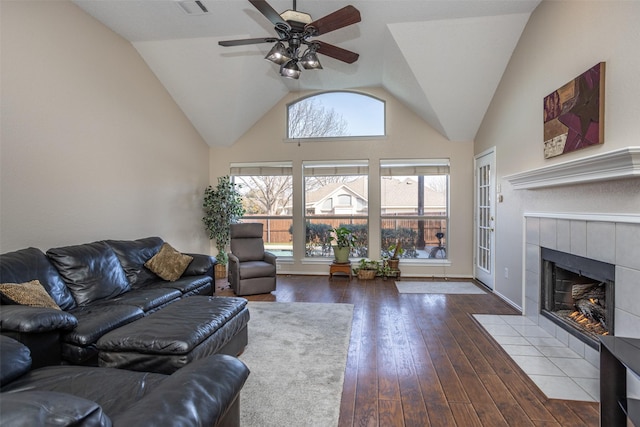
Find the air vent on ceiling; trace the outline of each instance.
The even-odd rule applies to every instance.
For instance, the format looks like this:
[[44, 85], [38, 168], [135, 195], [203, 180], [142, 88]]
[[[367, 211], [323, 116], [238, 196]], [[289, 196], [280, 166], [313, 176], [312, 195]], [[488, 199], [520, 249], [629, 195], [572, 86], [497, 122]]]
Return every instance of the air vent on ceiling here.
[[202, 1], [198, 0], [192, 1], [186, 1], [180, 0], [176, 2], [184, 12], [188, 15], [201, 15], [209, 13], [208, 10]]

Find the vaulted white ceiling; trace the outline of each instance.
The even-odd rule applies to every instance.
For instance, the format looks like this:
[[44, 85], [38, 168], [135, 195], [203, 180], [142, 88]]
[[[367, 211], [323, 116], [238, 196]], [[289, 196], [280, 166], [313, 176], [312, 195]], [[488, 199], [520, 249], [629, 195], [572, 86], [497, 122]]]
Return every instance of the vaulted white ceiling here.
[[[272, 24], [246, 0], [201, 0], [208, 10], [207, 14], [187, 15], [180, 5], [195, 6], [193, 1], [157, 0], [74, 0], [77, 5], [132, 43], [209, 145], [213, 146], [230, 146], [289, 91], [356, 89], [360, 87], [383, 87], [404, 103], [444, 136], [453, 141], [473, 140], [509, 60], [530, 15], [541, 0], [322, 0], [298, 0], [297, 10], [307, 12], [316, 20], [350, 3], [360, 11], [363, 22], [323, 35], [317, 39], [360, 53], [360, 58], [352, 65], [321, 55], [323, 70], [304, 71], [299, 80], [280, 78], [276, 65], [262, 59], [272, 44], [220, 47], [217, 41], [246, 38], [275, 36]], [[291, 0], [267, 0], [278, 13], [293, 7]]]

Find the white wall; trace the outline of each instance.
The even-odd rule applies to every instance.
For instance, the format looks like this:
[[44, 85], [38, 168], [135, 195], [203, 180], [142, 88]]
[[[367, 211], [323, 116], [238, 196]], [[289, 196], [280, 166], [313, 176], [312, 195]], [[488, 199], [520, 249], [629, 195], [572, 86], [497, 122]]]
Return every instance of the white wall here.
[[[640, 31], [637, 24], [640, 19], [640, 1], [552, 1], [544, 0], [533, 13], [508, 66], [476, 138], [474, 152], [479, 153], [492, 146], [497, 148], [497, 175], [505, 201], [498, 205], [496, 220], [496, 290], [516, 305], [522, 306], [522, 276], [512, 272], [522, 272], [524, 212], [610, 213], [640, 214], [640, 180], [634, 179], [533, 190], [513, 190], [504, 176], [556, 163], [593, 155], [629, 146], [640, 146], [640, 54]], [[605, 104], [605, 141], [603, 145], [588, 148], [547, 160], [543, 156], [542, 110], [544, 97], [602, 60], [606, 63]], [[509, 279], [505, 279], [501, 273], [506, 267], [510, 270]]]
[[201, 198], [208, 181], [208, 147], [131, 45], [68, 1], [1, 1], [1, 171], [0, 250], [5, 252], [29, 246], [42, 248], [82, 243], [107, 238], [134, 238], [159, 235], [179, 249], [187, 251], [209, 251], [209, 242], [201, 222]]
[[[379, 205], [379, 160], [399, 158], [450, 158], [451, 168], [451, 210], [450, 231], [448, 237], [448, 254], [451, 261], [451, 266], [401, 266], [402, 275], [429, 276], [472, 277], [472, 227], [473, 179], [473, 147], [471, 143], [451, 142], [447, 140], [383, 89], [377, 88], [357, 89], [386, 101], [387, 115], [387, 138], [366, 140], [342, 140], [327, 142], [310, 142], [298, 144], [285, 142], [286, 128], [286, 104], [307, 93], [300, 94], [292, 93], [286, 96], [230, 148], [211, 148], [210, 168], [211, 182], [214, 186], [218, 176], [227, 175], [231, 162], [292, 161], [294, 170], [294, 192], [298, 197], [294, 209], [295, 263], [282, 265], [281, 272], [304, 273], [328, 273], [327, 261], [323, 260], [324, 264], [303, 263], [305, 234], [301, 193], [302, 162], [308, 160], [369, 160], [371, 177], [369, 190], [370, 206]], [[380, 221], [379, 212], [371, 211], [369, 220], [370, 234], [379, 235]], [[371, 242], [370, 254], [380, 253], [379, 242]]]

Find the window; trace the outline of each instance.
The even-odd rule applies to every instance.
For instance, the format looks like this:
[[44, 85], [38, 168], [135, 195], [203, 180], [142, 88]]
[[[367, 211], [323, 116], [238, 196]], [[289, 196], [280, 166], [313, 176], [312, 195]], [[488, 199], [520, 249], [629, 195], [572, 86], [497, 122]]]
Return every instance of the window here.
[[356, 238], [356, 246], [351, 255], [357, 257], [366, 257], [368, 253], [368, 165], [367, 161], [349, 161], [345, 162], [304, 162], [303, 166], [305, 201], [305, 213], [306, 235], [305, 256], [310, 257], [334, 257], [328, 240], [330, 228], [344, 226], [351, 229]]
[[289, 104], [287, 108], [288, 129], [287, 136], [291, 139], [376, 136], [385, 136], [385, 102], [369, 95], [352, 92], [338, 91], [336, 92], [327, 92], [309, 96]]
[[264, 224], [264, 235], [265, 249], [280, 257], [293, 257], [292, 235], [293, 225], [292, 209], [293, 183], [291, 162], [265, 162], [267, 163], [232, 164], [230, 169], [233, 182], [242, 185], [239, 190], [242, 194], [246, 212], [242, 222], [260, 222]]
[[402, 258], [417, 258], [426, 259], [447, 257], [446, 247], [449, 217], [449, 188], [449, 159], [432, 159], [430, 160], [381, 160], [381, 207], [381, 248], [383, 257], [391, 255], [390, 246], [399, 241], [403, 250]]
[[341, 194], [337, 196], [337, 205], [339, 206], [350, 207], [351, 205], [351, 196], [347, 194]]

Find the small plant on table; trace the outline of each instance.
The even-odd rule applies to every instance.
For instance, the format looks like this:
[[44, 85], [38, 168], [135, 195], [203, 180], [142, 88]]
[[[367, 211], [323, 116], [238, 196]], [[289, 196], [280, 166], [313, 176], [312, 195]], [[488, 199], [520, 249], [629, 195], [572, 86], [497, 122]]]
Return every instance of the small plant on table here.
[[367, 280], [375, 278], [377, 275], [381, 275], [382, 271], [382, 266], [380, 261], [363, 258], [358, 262], [358, 266], [353, 269], [354, 273], [361, 279]]

